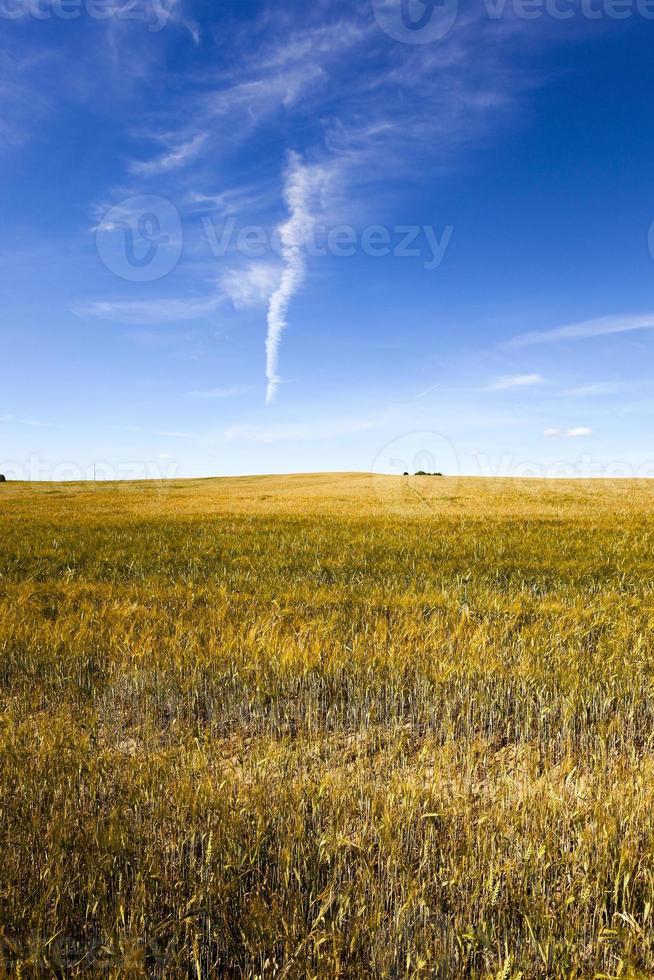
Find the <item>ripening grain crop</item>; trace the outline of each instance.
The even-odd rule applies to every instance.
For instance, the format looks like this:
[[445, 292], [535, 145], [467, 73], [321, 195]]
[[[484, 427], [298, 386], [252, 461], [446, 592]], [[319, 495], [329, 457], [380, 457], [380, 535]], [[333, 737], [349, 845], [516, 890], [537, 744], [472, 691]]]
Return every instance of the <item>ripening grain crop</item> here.
[[634, 482], [542, 483], [333, 475], [148, 484], [3, 485], [0, 495], [0, 976], [89, 977], [418, 977], [530, 978], [651, 977], [654, 965], [654, 485]]

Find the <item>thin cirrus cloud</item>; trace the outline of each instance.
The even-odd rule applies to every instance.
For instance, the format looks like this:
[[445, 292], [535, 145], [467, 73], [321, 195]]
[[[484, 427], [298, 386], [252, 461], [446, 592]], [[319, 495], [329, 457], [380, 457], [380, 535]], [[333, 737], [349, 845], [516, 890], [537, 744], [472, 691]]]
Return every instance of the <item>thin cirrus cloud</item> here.
[[517, 347], [523, 347], [567, 341], [581, 340], [645, 330], [654, 330], [654, 314], [648, 314], [635, 316], [629, 315], [603, 317], [564, 326], [550, 330], [524, 333], [517, 336], [508, 342], [508, 346]]
[[487, 387], [485, 390], [490, 391], [504, 391], [516, 388], [520, 388], [537, 386], [545, 384], [545, 380], [541, 375], [534, 373], [508, 376], [499, 379]]
[[270, 302], [270, 298], [279, 287], [281, 276], [280, 265], [276, 262], [260, 261], [250, 263], [242, 268], [233, 268], [226, 271], [221, 279], [221, 286], [225, 294], [232, 302], [236, 310], [248, 309], [266, 305]]
[[[461, 19], [456, 33], [435, 46], [391, 45], [366, 8], [354, 3], [345, 15], [328, 15], [325, 3], [308, 8], [306, 27], [298, 29], [283, 10], [275, 12], [283, 31], [271, 34], [262, 30], [233, 35], [224, 67], [206, 64], [197, 68], [192, 89], [172, 94], [158, 118], [159, 135], [154, 135], [155, 153], [127, 164], [130, 175], [144, 179], [159, 175], [179, 206], [196, 210], [199, 203], [213, 200], [219, 208], [232, 212], [240, 189], [224, 190], [216, 181], [217, 166], [237, 147], [252, 145], [262, 129], [290, 135], [278, 148], [286, 164], [272, 190], [278, 194], [276, 214], [270, 214], [271, 179], [269, 171], [262, 182], [247, 169], [239, 173], [260, 226], [277, 226], [282, 246], [282, 264], [272, 261], [221, 272], [221, 298], [177, 300], [124, 301], [107, 297], [80, 310], [87, 315], [135, 324], [190, 320], [214, 314], [223, 298], [230, 298], [237, 312], [266, 305], [266, 403], [273, 403], [282, 382], [279, 353], [294, 301], [309, 272], [304, 229], [319, 219], [333, 227], [345, 207], [348, 221], [358, 220], [360, 211], [375, 220], [385, 219], [379, 208], [419, 173], [421, 159], [437, 159], [440, 170], [452, 166], [458, 153], [516, 114], [526, 87], [525, 79], [511, 61], [516, 47], [516, 30], [473, 14]], [[534, 374], [500, 380], [488, 390], [499, 391], [545, 383]], [[391, 180], [392, 191], [381, 196], [376, 192], [383, 180]], [[174, 3], [170, 16], [181, 18], [181, 4]], [[280, 219], [279, 208], [283, 203], [287, 215]]]
[[183, 397], [195, 401], [210, 401], [227, 399], [247, 394], [252, 390], [250, 385], [235, 385], [233, 386], [186, 392]]
[[618, 394], [625, 390], [625, 385], [614, 382], [599, 382], [584, 385], [571, 389], [568, 393], [573, 396], [589, 397]]
[[[38, 54], [28, 53], [28, 49], [21, 46], [15, 33], [11, 43], [0, 48], [0, 148], [0, 152], [19, 147], [29, 141], [39, 121], [49, 112], [50, 106], [44, 87], [40, 82], [43, 70], [42, 61], [49, 59], [49, 54], [43, 51]], [[19, 3], [14, 6], [19, 18], [27, 17], [29, 12], [27, 4], [22, 10]], [[14, 17], [5, 9], [5, 16]]]
[[81, 316], [91, 316], [101, 319], [134, 324], [147, 324], [167, 322], [187, 321], [202, 318], [214, 313], [225, 299], [221, 292], [202, 298], [165, 298], [143, 301], [114, 301], [104, 300], [74, 307], [73, 312]]
[[12, 414], [4, 414], [0, 416], [0, 423], [10, 423], [12, 422], [17, 424], [35, 428], [45, 428], [50, 427], [50, 423], [37, 420], [19, 418]]
[[169, 146], [163, 154], [149, 161], [134, 161], [129, 165], [129, 169], [132, 174], [147, 176], [162, 174], [183, 167], [199, 155], [208, 138], [206, 133], [200, 133], [187, 141], [177, 145]]
[[[215, 197], [200, 192], [209, 172], [205, 165], [209, 155], [214, 160], [253, 138], [261, 128], [280, 120], [279, 132], [304, 132], [309, 139], [285, 144], [287, 163], [282, 176], [282, 196], [288, 215], [283, 219], [267, 217], [281, 235], [283, 267], [277, 266], [271, 282], [271, 268], [227, 271], [221, 284], [237, 310], [267, 304], [266, 362], [267, 404], [273, 402], [280, 386], [280, 349], [292, 302], [307, 278], [308, 261], [302, 240], [304, 227], [319, 217], [332, 226], [345, 206], [349, 222], [380, 199], [373, 189], [387, 176], [400, 186], [405, 177], [415, 177], [417, 151], [429, 156], [437, 144], [439, 167], [443, 167], [452, 155], [485, 133], [517, 104], [525, 83], [510, 65], [514, 36], [482, 18], [462, 22], [455, 38], [444, 40], [437, 51], [389, 44], [368, 13], [354, 4], [348, 15], [324, 22], [325, 6], [317, 4], [306, 28], [297, 30], [289, 20], [283, 42], [250, 32], [246, 44], [234, 38], [234, 69], [220, 72], [208, 67], [198, 73], [196, 92], [171, 99], [166, 108], [165, 131], [199, 134], [166, 148], [152, 159], [132, 162], [130, 169], [135, 176], [168, 175], [180, 183], [176, 199], [197, 202]], [[161, 305], [95, 303], [86, 311], [95, 316], [147, 323], [160, 319], [189, 319], [208, 310], [187, 304], [177, 312], [168, 300]], [[423, 96], [418, 100], [412, 98], [418, 83]], [[209, 119], [220, 120], [220, 127], [208, 127]], [[256, 186], [249, 193], [261, 194]]]
[[[291, 301], [305, 282], [308, 264], [302, 246], [303, 229], [316, 220], [311, 204], [311, 196], [318, 196], [322, 209], [333, 194], [334, 185], [339, 187], [331, 206], [338, 205], [348, 183], [360, 190], [369, 182], [370, 164], [374, 160], [376, 173], [381, 159], [390, 167], [407, 157], [403, 150], [416, 134], [439, 136], [439, 147], [453, 149], [474, 135], [479, 135], [497, 113], [510, 107], [514, 98], [499, 67], [496, 51], [491, 58], [471, 41], [479, 36], [473, 32], [455, 46], [450, 53], [395, 52], [393, 60], [380, 71], [373, 84], [362, 85], [357, 92], [356, 118], [346, 114], [331, 121], [323, 144], [312, 157], [320, 162], [309, 167], [295, 151], [290, 153], [285, 179], [284, 194], [289, 210], [289, 220], [279, 227], [285, 266], [279, 286], [271, 298], [268, 310], [266, 348], [267, 405], [274, 401], [280, 384], [279, 359], [282, 334], [287, 326]], [[419, 108], [414, 118], [406, 118], [406, 101], [398, 114], [393, 98], [384, 98], [384, 92], [390, 85], [394, 92], [407, 86], [415, 87], [417, 77], [427, 90], [422, 105], [429, 105], [428, 111]], [[477, 100], [474, 79], [470, 79], [470, 70], [484, 74], [485, 99]], [[449, 94], [443, 99], [444, 86]]]
[[565, 430], [558, 428], [549, 428], [544, 431], [544, 436], [550, 438], [562, 437], [569, 438], [577, 438], [588, 437], [594, 434], [592, 428], [584, 426], [579, 426]]

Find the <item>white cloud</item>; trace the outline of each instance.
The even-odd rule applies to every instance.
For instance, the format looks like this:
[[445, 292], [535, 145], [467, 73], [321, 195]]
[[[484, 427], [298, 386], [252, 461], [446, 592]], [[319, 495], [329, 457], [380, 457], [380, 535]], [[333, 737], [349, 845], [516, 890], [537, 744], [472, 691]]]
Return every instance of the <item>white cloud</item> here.
[[438, 382], [437, 384], [431, 385], [429, 388], [425, 389], [414, 396], [413, 401], [417, 401], [425, 397], [429, 394], [441, 388], [441, 386]]
[[523, 347], [571, 340], [588, 339], [636, 331], [654, 329], [654, 314], [649, 314], [638, 316], [623, 315], [619, 316], [610, 316], [568, 325], [550, 330], [525, 333], [517, 336], [508, 342], [511, 347]]
[[[109, 34], [109, 46], [117, 62], [122, 53], [121, 48], [128, 43], [130, 23], [135, 19], [143, 21], [151, 32], [157, 34], [170, 24], [180, 26], [187, 30], [196, 46], [200, 43], [201, 35], [198, 24], [185, 16], [183, 0], [131, 0], [129, 10], [118, 5], [109, 6], [108, 11], [114, 15], [107, 17], [106, 23]], [[42, 0], [43, 3], [54, 6], [56, 0]], [[140, 44], [138, 53], [143, 57], [144, 45]], [[123, 9], [126, 16], [122, 15]]]
[[584, 426], [580, 426], [578, 427], [570, 428], [565, 431], [559, 428], [548, 428], [544, 431], [543, 435], [548, 438], [561, 437], [565, 436], [567, 438], [579, 438], [591, 436], [593, 432], [592, 428]]
[[576, 438], [592, 436], [593, 432], [592, 428], [588, 427], [581, 426], [575, 428], [567, 429], [566, 436], [570, 438]]
[[203, 298], [165, 298], [143, 301], [97, 301], [75, 307], [72, 311], [81, 316], [91, 316], [112, 321], [140, 324], [174, 321], [186, 321], [205, 317], [215, 312], [224, 300], [223, 296], [219, 293]]
[[220, 132], [229, 132], [231, 143], [241, 142], [250, 135], [262, 124], [277, 114], [290, 110], [302, 99], [306, 99], [310, 90], [319, 86], [326, 76], [321, 66], [307, 58], [306, 63], [299, 63], [284, 71], [259, 71], [256, 78], [236, 79], [232, 85], [216, 90], [202, 100], [201, 115], [204, 120], [207, 113], [221, 118]]
[[4, 423], [15, 422], [16, 424], [28, 426], [28, 427], [41, 428], [49, 427], [51, 423], [30, 419], [25, 419], [17, 417], [13, 414], [4, 414], [0, 416], [0, 423]]
[[224, 214], [235, 214], [241, 217], [254, 211], [259, 212], [278, 205], [278, 196], [276, 184], [266, 179], [257, 184], [247, 184], [222, 190], [218, 193], [204, 193], [193, 190], [189, 193], [189, 201], [192, 208], [199, 211], [205, 216], [209, 205]]
[[[518, 24], [508, 29], [479, 15], [461, 16], [455, 33], [433, 46], [390, 44], [369, 11], [354, 3], [345, 18], [337, 18], [322, 1], [307, 10], [306, 28], [297, 31], [288, 12], [275, 10], [276, 30], [271, 31], [268, 12], [228, 38], [232, 58], [224, 61], [235, 68], [195, 66], [192, 88], [166, 102], [159, 156], [132, 162], [131, 172], [140, 176], [173, 173], [180, 186], [177, 197], [195, 208], [205, 200], [189, 192], [211, 175], [222, 173], [218, 161], [263, 126], [290, 134], [305, 147], [302, 157], [291, 155], [285, 178], [285, 198], [291, 215], [281, 227], [284, 268], [263, 265], [225, 274], [220, 285], [238, 310], [268, 303], [266, 351], [267, 402], [272, 402], [279, 387], [279, 350], [291, 303], [308, 274], [301, 226], [327, 211], [324, 178], [330, 175], [329, 224], [334, 225], [337, 207], [348, 198], [348, 224], [365, 211], [368, 221], [384, 220], [389, 197], [409, 181], [419, 183], [424, 172], [437, 173], [452, 165], [454, 154], [490, 132], [517, 106], [526, 81], [511, 64]], [[217, 302], [161, 300], [144, 303], [99, 302], [84, 310], [92, 316], [141, 323], [197, 318], [215, 310]], [[220, 209], [230, 210], [241, 205], [228, 191], [212, 195]], [[171, 0], [165, 8], [167, 19], [180, 21], [183, 14], [180, 0]], [[494, 390], [544, 383], [530, 379], [507, 379]], [[383, 196], [375, 193], [386, 176], [393, 179], [392, 189]], [[251, 201], [265, 198], [254, 184], [248, 188]], [[261, 182], [269, 198], [270, 173]]]
[[[124, 232], [125, 226], [134, 228], [143, 214], [144, 198], [148, 198], [155, 206], [158, 199], [151, 195], [134, 193], [124, 190], [120, 192], [128, 195], [121, 201], [114, 203], [108, 200], [93, 206], [92, 212], [96, 221], [89, 229], [91, 234], [108, 233], [117, 231]], [[175, 235], [169, 235], [167, 244], [169, 248], [183, 246], [183, 241], [179, 232]], [[166, 228], [167, 233], [172, 229]]]
[[574, 388], [569, 391], [570, 395], [583, 397], [588, 396], [598, 396], [616, 394], [624, 390], [624, 385], [612, 382], [603, 382], [584, 385]]
[[200, 29], [197, 23], [189, 19], [185, 14], [183, 0], [144, 0], [147, 23], [154, 22], [155, 27], [159, 30], [165, 27], [169, 22], [180, 25], [187, 30], [196, 46], [200, 43], [201, 37]]
[[545, 383], [545, 379], [538, 374], [527, 374], [503, 377], [489, 386], [486, 390], [491, 391], [499, 391], [508, 390], [513, 388], [526, 387], [541, 385]]
[[[45, 45], [38, 51], [30, 51], [20, 45], [20, 32], [12, 31], [10, 43], [0, 49], [0, 152], [20, 147], [29, 140], [43, 117], [49, 110], [53, 112], [47, 89], [42, 83], [43, 73], [52, 69], [50, 65], [44, 68], [43, 62], [52, 61], [52, 55]], [[28, 17], [30, 10], [28, 4], [16, 4], [11, 6], [21, 20]], [[5, 30], [5, 40], [9, 40], [9, 33]]]
[[376, 28], [373, 22], [356, 24], [352, 21], [342, 19], [336, 22], [305, 29], [288, 35], [281, 43], [276, 42], [271, 45], [268, 52], [263, 51], [257, 52], [256, 59], [251, 59], [251, 63], [259, 69], [278, 71], [282, 66], [305, 61], [314, 62], [318, 59], [324, 60], [341, 57], [351, 48], [365, 41]]
[[[384, 220], [390, 197], [409, 181], [419, 182], [426, 168], [435, 173], [453, 165], [454, 154], [490, 132], [516, 107], [525, 82], [511, 64], [516, 30], [476, 15], [461, 17], [456, 32], [435, 46], [390, 44], [369, 11], [354, 3], [345, 18], [337, 18], [323, 2], [308, 8], [305, 28], [297, 31], [288, 12], [275, 10], [276, 31], [270, 32], [269, 13], [228, 39], [236, 68], [198, 68], [192, 93], [173, 98], [166, 108], [166, 132], [198, 133], [191, 139], [165, 146], [165, 152], [154, 159], [134, 162], [131, 171], [143, 176], [177, 170], [199, 158], [203, 168], [190, 169], [195, 188], [209, 173], [221, 173], [216, 162], [264, 126], [293, 134], [292, 140], [304, 142], [303, 157], [291, 156], [285, 177], [285, 197], [291, 216], [281, 227], [284, 265], [271, 285], [271, 268], [226, 274], [221, 285], [239, 310], [268, 302], [266, 352], [267, 402], [272, 402], [279, 387], [279, 349], [291, 302], [306, 279], [307, 267], [302, 242], [302, 225], [329, 210], [328, 225], [336, 225], [338, 208], [347, 200], [347, 222]], [[141, 307], [96, 307], [91, 314], [148, 323], [159, 315]], [[227, 192], [212, 195], [220, 209], [233, 209], [235, 199]], [[202, 202], [187, 183], [180, 195], [195, 208]], [[392, 188], [383, 197], [376, 192], [383, 178], [392, 178]], [[329, 201], [320, 185], [327, 173], [330, 181]], [[181, 4], [172, 4], [170, 16], [181, 17]], [[269, 175], [261, 183], [269, 192]]]
[[227, 399], [245, 394], [251, 391], [251, 387], [246, 385], [234, 385], [234, 386], [195, 391], [191, 391], [184, 394], [184, 397], [196, 401], [207, 401]]
[[231, 300], [237, 310], [263, 306], [269, 303], [271, 297], [279, 285], [281, 274], [281, 267], [277, 262], [253, 262], [242, 268], [229, 270], [221, 277], [221, 286], [224, 292]]
[[200, 133], [184, 143], [171, 146], [160, 156], [150, 161], [133, 161], [128, 168], [134, 174], [145, 176], [165, 173], [182, 167], [199, 155], [207, 140], [207, 133]]
[[288, 311], [291, 301], [303, 284], [306, 273], [305, 243], [314, 219], [311, 207], [313, 196], [324, 193], [329, 174], [324, 167], [305, 165], [297, 153], [290, 153], [285, 181], [285, 198], [289, 211], [289, 218], [279, 229], [284, 267], [279, 285], [270, 298], [267, 321], [268, 327], [266, 342], [266, 376], [268, 381], [266, 401], [269, 405], [274, 399], [281, 380], [278, 373], [279, 351], [283, 332], [287, 325]]

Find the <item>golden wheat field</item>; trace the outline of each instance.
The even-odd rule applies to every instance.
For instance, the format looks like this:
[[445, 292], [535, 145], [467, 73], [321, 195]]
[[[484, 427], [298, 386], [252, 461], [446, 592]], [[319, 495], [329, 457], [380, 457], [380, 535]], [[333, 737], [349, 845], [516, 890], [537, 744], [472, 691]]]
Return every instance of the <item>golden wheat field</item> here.
[[0, 975], [27, 977], [428, 977], [529, 978], [652, 977], [654, 967], [654, 485], [634, 482], [537, 482], [384, 478], [345, 474], [137, 484], [5, 485], [0, 489]]

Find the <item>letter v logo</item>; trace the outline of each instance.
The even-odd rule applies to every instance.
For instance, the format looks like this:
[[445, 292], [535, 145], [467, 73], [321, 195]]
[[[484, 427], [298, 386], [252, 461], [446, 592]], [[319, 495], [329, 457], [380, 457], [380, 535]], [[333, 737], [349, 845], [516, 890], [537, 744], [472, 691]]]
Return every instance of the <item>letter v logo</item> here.
[[391, 37], [405, 43], [415, 45], [433, 42], [443, 38], [453, 29], [458, 16], [459, 0], [371, 0], [378, 25]]
[[[424, 29], [430, 22], [434, 13], [434, 9], [437, 4], [443, 5], [444, 0], [401, 0], [401, 11], [402, 21], [404, 25], [408, 30], [417, 31]], [[421, 13], [419, 8], [423, 8]]]

